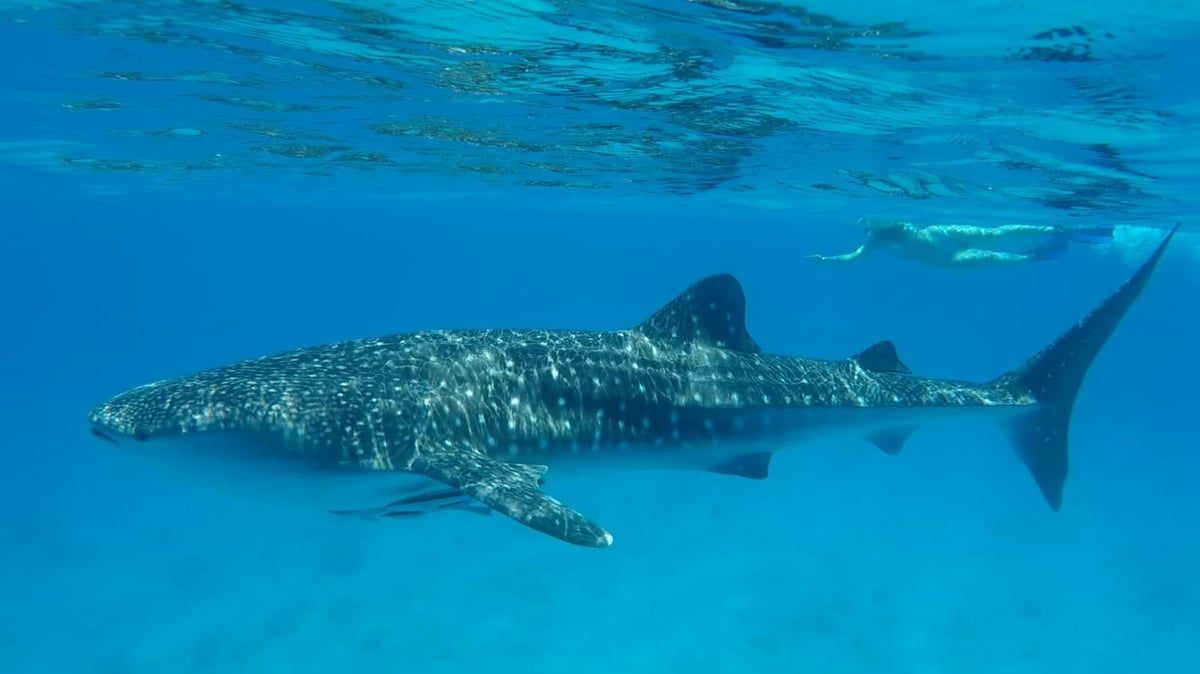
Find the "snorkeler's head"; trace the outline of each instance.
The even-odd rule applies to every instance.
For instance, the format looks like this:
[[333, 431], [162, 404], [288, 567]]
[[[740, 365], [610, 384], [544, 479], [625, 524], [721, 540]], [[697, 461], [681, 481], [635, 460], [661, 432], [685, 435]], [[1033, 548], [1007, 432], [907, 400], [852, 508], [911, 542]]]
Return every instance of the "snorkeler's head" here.
[[858, 224], [868, 236], [876, 236], [887, 231], [894, 230], [903, 229], [904, 223], [900, 222], [880, 221], [876, 220], [874, 221], [859, 217]]

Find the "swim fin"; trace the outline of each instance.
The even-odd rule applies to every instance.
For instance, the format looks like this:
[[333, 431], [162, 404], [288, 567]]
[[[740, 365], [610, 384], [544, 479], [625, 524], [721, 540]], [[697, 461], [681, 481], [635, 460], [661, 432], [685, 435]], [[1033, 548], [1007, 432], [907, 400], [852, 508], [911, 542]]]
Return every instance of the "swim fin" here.
[[1055, 236], [1042, 244], [1034, 248], [1027, 253], [1030, 259], [1037, 261], [1049, 260], [1059, 258], [1067, 252], [1070, 239], [1069, 236]]
[[1114, 227], [1110, 226], [1098, 226], [1066, 230], [1071, 241], [1088, 244], [1101, 244], [1112, 243], [1114, 236]]

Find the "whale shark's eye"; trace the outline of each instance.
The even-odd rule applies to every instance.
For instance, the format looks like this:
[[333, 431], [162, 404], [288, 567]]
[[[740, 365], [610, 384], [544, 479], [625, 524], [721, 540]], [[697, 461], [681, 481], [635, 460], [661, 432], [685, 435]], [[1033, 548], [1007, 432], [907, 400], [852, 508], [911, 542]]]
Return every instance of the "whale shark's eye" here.
[[132, 436], [135, 440], [140, 441], [145, 441], [149, 439], [149, 434], [143, 430], [139, 430], [134, 432]]

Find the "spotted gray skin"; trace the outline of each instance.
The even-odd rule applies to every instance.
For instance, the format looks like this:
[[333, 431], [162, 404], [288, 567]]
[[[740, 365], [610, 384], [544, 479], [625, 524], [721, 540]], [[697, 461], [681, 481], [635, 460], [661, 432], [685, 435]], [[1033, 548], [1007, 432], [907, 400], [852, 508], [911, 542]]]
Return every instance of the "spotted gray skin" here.
[[237, 432], [261, 439], [259, 451], [280, 453], [321, 470], [344, 473], [408, 472], [445, 484], [439, 492], [402, 498], [359, 513], [418, 514], [423, 504], [459, 505], [475, 501], [533, 528], [577, 545], [601, 547], [611, 544], [613, 536], [591, 520], [542, 491], [546, 467], [646, 466], [704, 470], [751, 478], [765, 479], [773, 450], [839, 432], [863, 436], [890, 454], [899, 452], [911, 431], [925, 423], [945, 416], [992, 416], [1007, 427], [1018, 453], [1053, 509], [1060, 508], [1067, 471], [1067, 431], [1076, 394], [1090, 363], [1144, 287], [1175, 230], [1120, 289], [1048, 347], [1011, 372], [983, 384], [914, 377], [885, 340], [844, 361], [817, 360], [764, 353], [745, 330], [743, 289], [731, 275], [716, 275], [701, 280], [634, 329], [610, 332], [527, 330], [431, 331], [322, 345], [238, 363], [132, 389], [95, 408], [89, 415], [94, 434], [107, 440], [126, 436], [142, 442], [183, 435]]

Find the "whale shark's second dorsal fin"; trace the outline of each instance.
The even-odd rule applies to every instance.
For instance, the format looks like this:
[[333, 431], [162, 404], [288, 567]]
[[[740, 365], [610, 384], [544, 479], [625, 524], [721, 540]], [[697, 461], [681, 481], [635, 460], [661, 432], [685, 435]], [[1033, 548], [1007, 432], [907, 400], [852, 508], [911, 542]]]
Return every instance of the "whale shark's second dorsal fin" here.
[[635, 328], [649, 337], [673, 343], [699, 343], [720, 348], [756, 353], [762, 351], [745, 327], [745, 296], [739, 281], [730, 274], [716, 274], [698, 281]]
[[865, 370], [879, 373], [900, 374], [911, 374], [911, 369], [900, 360], [894, 344], [889, 340], [883, 340], [872, 345], [861, 352], [850, 358]]

